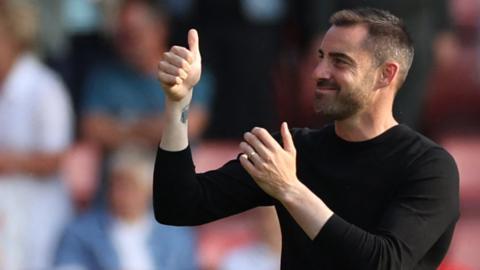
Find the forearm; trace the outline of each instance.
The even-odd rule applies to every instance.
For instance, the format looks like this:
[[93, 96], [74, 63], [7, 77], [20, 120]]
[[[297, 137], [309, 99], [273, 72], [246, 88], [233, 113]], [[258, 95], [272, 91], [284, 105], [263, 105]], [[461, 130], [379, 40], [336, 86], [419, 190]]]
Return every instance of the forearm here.
[[179, 151], [184, 149], [188, 147], [189, 142], [188, 137], [188, 114], [190, 103], [192, 96], [192, 91], [190, 90], [189, 94], [179, 101], [172, 101], [167, 99], [166, 103], [165, 118], [164, 127], [161, 141], [160, 146], [163, 150], [170, 151]]
[[31, 174], [37, 176], [42, 176], [49, 175], [53, 174], [58, 171], [62, 154], [58, 153], [47, 153], [49, 154], [41, 153], [10, 153], [6, 154], [2, 154], [0, 158], [2, 165], [0, 164], [1, 172], [7, 174], [17, 173], [26, 174]]
[[287, 191], [280, 201], [290, 214], [310, 238], [313, 240], [329, 219], [334, 213], [326, 206], [324, 202], [300, 182], [288, 191]]
[[[165, 119], [164, 112], [161, 115], [145, 118], [132, 125], [130, 134], [132, 140], [142, 141], [150, 145], [158, 145], [160, 139], [163, 133]], [[197, 140], [203, 132], [208, 122], [208, 113], [201, 107], [193, 104], [189, 107], [188, 114], [188, 136], [189, 140]], [[181, 116], [176, 116], [174, 112], [172, 116], [172, 120], [181, 119]]]

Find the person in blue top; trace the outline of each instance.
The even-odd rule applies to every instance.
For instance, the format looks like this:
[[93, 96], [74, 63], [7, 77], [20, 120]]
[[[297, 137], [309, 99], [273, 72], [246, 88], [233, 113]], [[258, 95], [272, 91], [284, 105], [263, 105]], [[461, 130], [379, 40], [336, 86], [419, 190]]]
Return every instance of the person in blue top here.
[[[81, 109], [80, 132], [81, 137], [100, 146], [105, 150], [110, 151], [127, 142], [133, 141], [148, 145], [156, 145], [162, 131], [164, 106], [165, 100], [163, 91], [156, 78], [157, 61], [167, 47], [168, 29], [165, 13], [151, 1], [127, 1], [122, 2], [115, 22], [114, 37], [114, 43], [118, 57], [109, 61], [100, 62], [91, 71], [86, 81]], [[189, 116], [191, 127], [189, 136], [196, 139], [206, 127], [213, 83], [212, 77], [207, 74], [198, 86], [203, 91], [198, 91], [191, 106]]]
[[[157, 61], [161, 55], [167, 48], [168, 27], [166, 15], [163, 11], [151, 1], [139, 0], [126, 0], [121, 2], [114, 26], [114, 42], [118, 57], [110, 60], [97, 63], [91, 71], [85, 83], [79, 127], [81, 140], [85, 141], [98, 147], [102, 153], [100, 180], [94, 196], [93, 204], [103, 203], [105, 199], [106, 165], [111, 152], [125, 144], [130, 142], [151, 146], [157, 145], [162, 133], [164, 124], [165, 99], [163, 90], [156, 77]], [[189, 110], [190, 138], [196, 142], [208, 124], [210, 101], [212, 94], [213, 80], [208, 71], [198, 86], [201, 90], [195, 96]]]
[[106, 208], [96, 208], [84, 214], [72, 222], [66, 229], [57, 250], [55, 262], [56, 269], [130, 269], [143, 270], [152, 269], [187, 270], [197, 269], [196, 248], [196, 239], [193, 229], [185, 227], [181, 228], [156, 224], [150, 207], [152, 191], [151, 189], [153, 168], [153, 153], [137, 146], [129, 145], [117, 150], [113, 155], [110, 168], [112, 172], [108, 184], [108, 203]]

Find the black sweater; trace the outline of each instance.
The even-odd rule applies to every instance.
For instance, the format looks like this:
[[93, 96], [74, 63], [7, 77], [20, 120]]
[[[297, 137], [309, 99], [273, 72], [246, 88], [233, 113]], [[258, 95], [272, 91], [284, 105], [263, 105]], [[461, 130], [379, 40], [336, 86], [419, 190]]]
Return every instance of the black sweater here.
[[282, 236], [282, 269], [436, 269], [447, 251], [459, 213], [458, 173], [454, 160], [444, 149], [404, 125], [398, 125], [375, 138], [364, 142], [348, 142], [335, 135], [334, 126], [328, 126], [320, 130], [294, 129], [292, 133], [297, 151], [297, 177], [335, 213], [326, 223], [314, 240], [310, 239], [282, 205], [262, 191], [242, 167], [238, 160], [232, 160], [219, 169], [196, 175], [189, 148], [178, 152], [170, 152], [159, 149], [155, 165], [154, 180], [154, 207], [157, 220], [162, 223], [174, 225], [197, 225], [238, 213], [257, 206], [275, 205], [281, 226]]

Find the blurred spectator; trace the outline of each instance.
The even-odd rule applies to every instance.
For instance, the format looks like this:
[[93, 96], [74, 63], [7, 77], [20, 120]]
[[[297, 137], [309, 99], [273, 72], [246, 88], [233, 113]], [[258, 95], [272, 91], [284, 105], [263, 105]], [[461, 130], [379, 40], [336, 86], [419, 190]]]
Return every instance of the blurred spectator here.
[[246, 269], [267, 270], [276, 270], [280, 269], [281, 246], [281, 234], [278, 220], [274, 207], [264, 207], [257, 209], [255, 220], [255, 229], [257, 233], [257, 239], [249, 244], [242, 246], [231, 251], [226, 255], [220, 266], [219, 270], [242, 270]]
[[[51, 18], [45, 20], [48, 25], [45, 32], [54, 32], [57, 28], [57, 36], [61, 36], [58, 43], [63, 46], [57, 49], [48, 51], [47, 58], [51, 66], [58, 70], [65, 80], [69, 88], [73, 103], [77, 119], [77, 124], [79, 123], [80, 110], [85, 81], [88, 74], [95, 63], [109, 58], [112, 53], [112, 47], [105, 35], [104, 31], [107, 27], [107, 18], [110, 13], [114, 11], [113, 4], [117, 0], [97, 1], [73, 0], [42, 0], [42, 5], [50, 8], [46, 13], [56, 9], [60, 15], [56, 18], [58, 21], [54, 23]], [[48, 18], [53, 16], [44, 16]], [[79, 132], [77, 125], [77, 132]]]
[[37, 29], [37, 11], [31, 1], [0, 1], [0, 269], [49, 269], [53, 258], [53, 251], [60, 232], [71, 213], [70, 201], [58, 174], [62, 154], [70, 144], [71, 136], [71, 107], [65, 88], [56, 75], [39, 61], [31, 52], [35, 44]]
[[423, 128], [426, 134], [440, 142], [447, 137], [461, 135], [480, 135], [480, 82], [479, 78], [480, 64], [479, 26], [480, 4], [477, 0], [456, 0], [450, 2], [450, 9], [452, 13], [454, 30], [454, 34], [445, 39], [437, 57], [437, 64], [430, 77], [430, 83], [427, 95], [423, 118]]
[[[49, 66], [59, 73], [65, 82], [69, 91], [71, 97], [75, 120], [78, 115], [83, 86], [87, 71], [90, 69], [94, 62], [107, 57], [111, 55], [111, 47], [104, 35], [103, 31], [107, 25], [105, 17], [114, 11], [113, 7], [117, 0], [103, 0], [99, 1], [79, 0], [27, 0], [35, 4], [39, 12], [38, 28], [39, 32], [38, 37], [38, 43], [36, 47], [36, 51], [45, 62]], [[77, 130], [75, 125], [75, 136]], [[76, 125], [78, 121], [74, 121]]]
[[[167, 45], [168, 29], [166, 14], [155, 4], [151, 1], [143, 0], [125, 0], [120, 4], [114, 31], [114, 36], [118, 57], [109, 61], [101, 63], [93, 68], [86, 82], [81, 119], [81, 132], [84, 139], [99, 146], [104, 150], [107, 158], [109, 152], [126, 143], [134, 142], [151, 146], [157, 145], [161, 137], [164, 106], [164, 95], [160, 85], [156, 78], [157, 64]], [[198, 138], [207, 124], [209, 103], [212, 86], [212, 77], [205, 71], [205, 75], [195, 91], [192, 105], [189, 111], [189, 135], [194, 140]], [[100, 195], [104, 188], [100, 187]]]
[[479, 174], [480, 162], [478, 158], [478, 153], [480, 149], [480, 82], [479, 78], [480, 66], [480, 2], [476, 0], [450, 0], [449, 5], [453, 23], [453, 34], [445, 37], [444, 41], [438, 49], [436, 67], [431, 73], [422, 122], [424, 131], [430, 137], [436, 140], [450, 152], [457, 162], [460, 178], [461, 209], [462, 213], [461, 219], [457, 225], [451, 247], [444, 267], [438, 269], [480, 269], [480, 261], [477, 250], [480, 246], [480, 183]]
[[110, 165], [112, 171], [108, 191], [108, 205], [100, 209], [95, 209], [86, 213], [68, 226], [58, 248], [56, 263], [57, 269], [69, 269], [84, 270], [97, 269], [133, 269], [137, 270], [156, 269], [182, 270], [196, 269], [195, 240], [192, 229], [187, 228], [173, 227], [156, 224], [151, 209], [152, 181], [154, 153], [132, 146], [124, 146], [113, 155]]
[[[424, 110], [422, 126], [426, 134], [440, 143], [450, 152], [457, 162], [460, 175], [460, 193], [462, 217], [459, 222], [455, 231], [455, 236], [448, 254], [445, 269], [478, 269], [480, 265], [480, 260], [476, 251], [480, 246], [479, 236], [480, 212], [480, 184], [478, 170], [480, 166], [478, 155], [480, 148], [480, 30], [480, 2], [476, 0], [449, 0], [450, 10], [453, 22], [453, 34], [446, 36], [436, 51], [436, 66], [429, 78], [430, 82]], [[449, 264], [458, 265], [463, 267], [451, 266]]]
[[[82, 133], [86, 139], [96, 143], [108, 150], [113, 149], [125, 142], [135, 141], [149, 145], [156, 145], [160, 138], [162, 127], [162, 115], [164, 103], [163, 93], [155, 77], [157, 64], [167, 45], [167, 27], [165, 15], [147, 1], [133, 0], [126, 0], [120, 8], [116, 28], [115, 42], [118, 50], [119, 58], [99, 65], [91, 72], [86, 84], [85, 95], [82, 111]], [[194, 105], [190, 110], [189, 132], [193, 138], [198, 137], [207, 123], [208, 107], [211, 79], [207, 74], [206, 79], [196, 92]]]

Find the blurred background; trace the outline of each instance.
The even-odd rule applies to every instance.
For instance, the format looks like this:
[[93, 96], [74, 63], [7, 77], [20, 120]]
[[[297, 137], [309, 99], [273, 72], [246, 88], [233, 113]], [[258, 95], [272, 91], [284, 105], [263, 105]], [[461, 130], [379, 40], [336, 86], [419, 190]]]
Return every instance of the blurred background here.
[[255, 126], [262, 126], [273, 132], [286, 120], [291, 127], [321, 127], [327, 122], [313, 112], [313, 91], [315, 83], [311, 77], [323, 33], [329, 27], [328, 18], [336, 10], [360, 6], [384, 8], [404, 19], [414, 40], [416, 55], [407, 82], [397, 96], [394, 112], [398, 120], [423, 133], [445, 147], [456, 159], [460, 172], [461, 214], [450, 249], [441, 269], [480, 269], [480, 121], [480, 0], [334, 0], [328, 1], [302, 0], [0, 0], [0, 269], [243, 269], [279, 269], [280, 237], [274, 208], [261, 208], [219, 221], [193, 228], [174, 228], [156, 224], [152, 219], [150, 183], [155, 150], [162, 133], [164, 97], [156, 78], [156, 67], [160, 56], [174, 44], [186, 45], [187, 30], [192, 27], [198, 28], [204, 68], [201, 81], [195, 90], [189, 121], [189, 131], [198, 172], [213, 169], [236, 157], [242, 134]]

